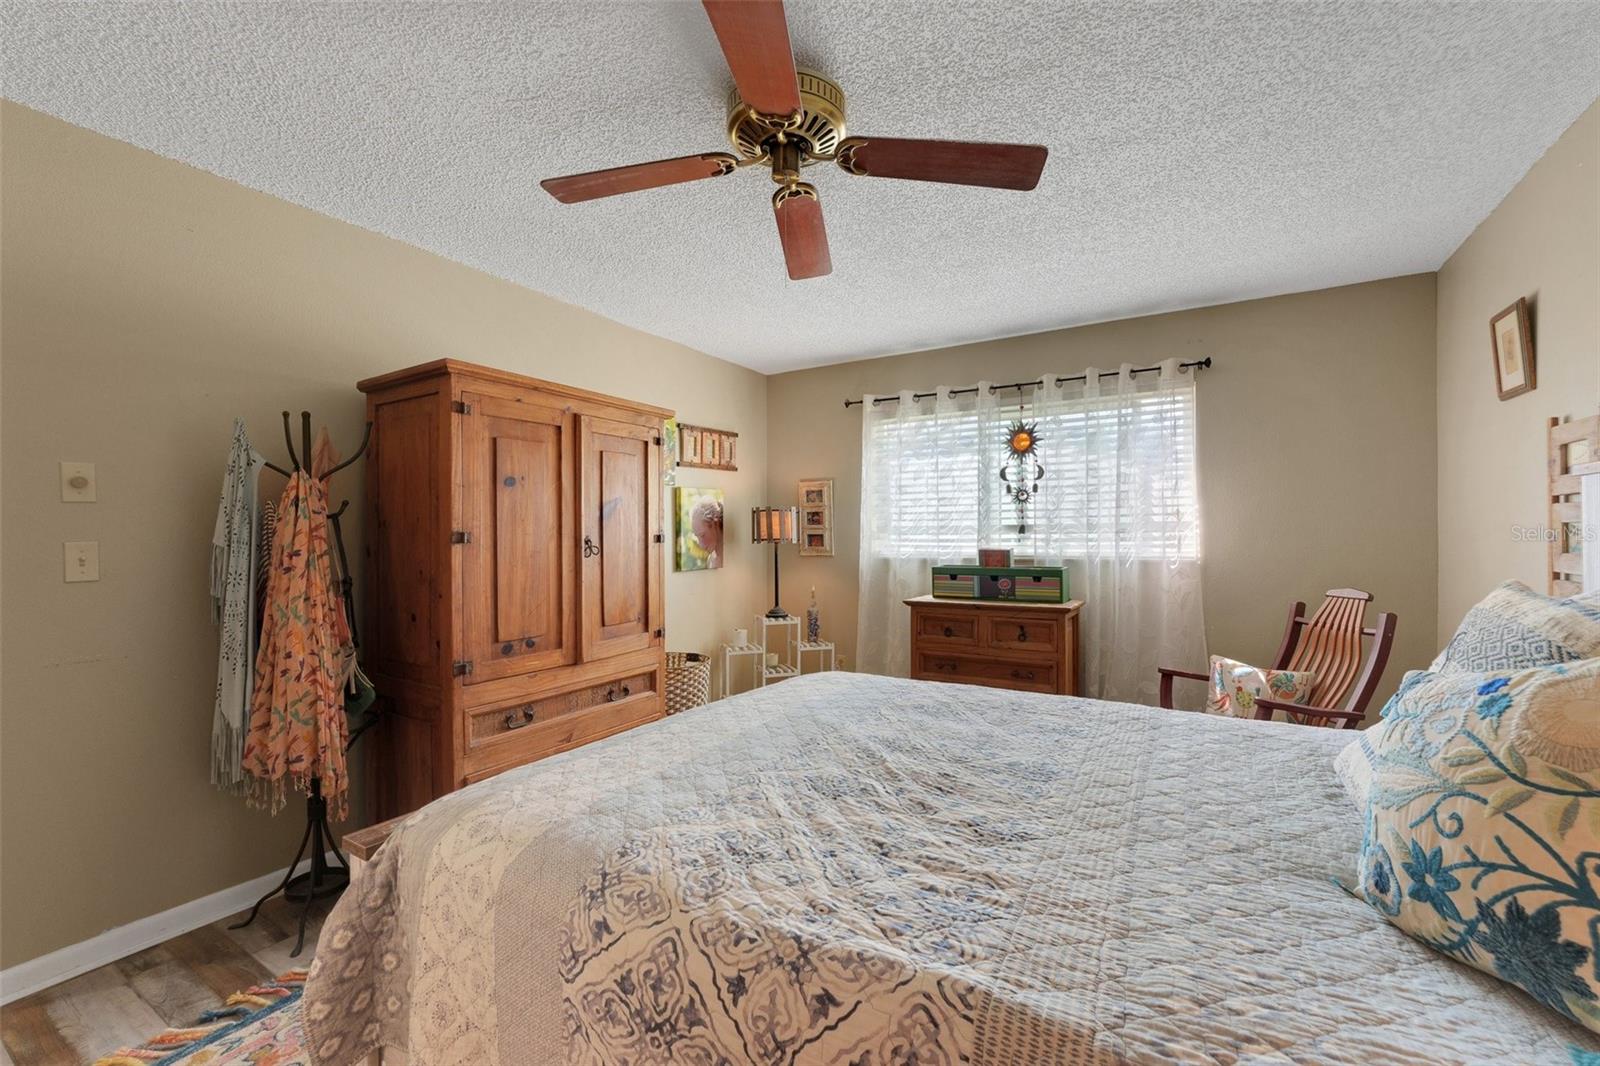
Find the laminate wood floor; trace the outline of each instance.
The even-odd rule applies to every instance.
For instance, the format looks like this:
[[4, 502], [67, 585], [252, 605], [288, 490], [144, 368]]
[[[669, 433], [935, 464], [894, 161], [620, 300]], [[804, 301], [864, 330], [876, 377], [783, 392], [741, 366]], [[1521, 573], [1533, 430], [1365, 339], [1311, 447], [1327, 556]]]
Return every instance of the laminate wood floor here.
[[298, 958], [289, 958], [295, 939], [299, 907], [278, 897], [268, 902], [251, 926], [233, 931], [226, 927], [244, 918], [244, 911], [0, 1007], [0, 1063], [4, 1066], [72, 1066], [93, 1061], [123, 1046], [136, 1045], [168, 1027], [191, 1026], [204, 1011], [220, 1006], [228, 995], [295, 969], [309, 966], [323, 920], [337, 897], [314, 902], [307, 929], [306, 946]]

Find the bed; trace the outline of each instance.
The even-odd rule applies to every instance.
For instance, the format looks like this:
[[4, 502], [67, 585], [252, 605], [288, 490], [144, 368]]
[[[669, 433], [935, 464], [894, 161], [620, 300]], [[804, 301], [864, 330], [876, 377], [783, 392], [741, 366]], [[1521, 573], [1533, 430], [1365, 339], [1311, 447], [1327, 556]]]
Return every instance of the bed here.
[[1351, 878], [1361, 829], [1330, 765], [1349, 733], [1060, 697], [840, 673], [802, 677], [702, 708], [499, 776], [436, 801], [404, 822], [356, 880], [325, 924], [305, 994], [304, 1020], [317, 1063], [334, 1066], [386, 1045], [431, 1064], [926, 1064], [1574, 1062], [1574, 1052], [1600, 1052], [1600, 1041], [1508, 986], [1418, 945], [1334, 883]]

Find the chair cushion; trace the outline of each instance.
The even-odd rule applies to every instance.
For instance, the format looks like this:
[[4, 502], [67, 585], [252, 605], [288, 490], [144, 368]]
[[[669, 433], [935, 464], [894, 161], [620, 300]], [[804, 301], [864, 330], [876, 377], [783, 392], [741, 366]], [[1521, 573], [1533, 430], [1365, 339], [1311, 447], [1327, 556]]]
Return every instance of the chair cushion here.
[[1210, 656], [1210, 680], [1207, 704], [1208, 713], [1247, 718], [1255, 715], [1257, 697], [1265, 697], [1285, 702], [1308, 703], [1316, 678], [1315, 672], [1263, 669], [1220, 656]]
[[1389, 921], [1430, 947], [1520, 987], [1541, 1003], [1600, 1032], [1600, 904], [1595, 869], [1600, 850], [1600, 658], [1518, 671], [1424, 675], [1410, 680], [1387, 709], [1383, 727], [1372, 739], [1372, 771], [1358, 879], [1362, 896]]
[[1518, 670], [1600, 655], [1600, 593], [1558, 600], [1541, 594], [1514, 580], [1499, 587], [1469, 611], [1453, 637], [1429, 668], [1431, 672], [1446, 673]]

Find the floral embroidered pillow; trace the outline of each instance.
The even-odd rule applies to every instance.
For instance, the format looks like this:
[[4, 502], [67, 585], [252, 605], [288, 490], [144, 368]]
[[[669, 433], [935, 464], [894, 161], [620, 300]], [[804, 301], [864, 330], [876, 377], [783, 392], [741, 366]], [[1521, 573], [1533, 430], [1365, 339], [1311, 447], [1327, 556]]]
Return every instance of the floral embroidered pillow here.
[[1308, 703], [1316, 676], [1314, 672], [1264, 669], [1219, 656], [1211, 656], [1207, 712], [1236, 717], [1255, 717], [1257, 699], [1262, 697], [1292, 703]]
[[1359, 873], [1360, 894], [1389, 921], [1435, 949], [1520, 987], [1533, 998], [1595, 1031], [1600, 1031], [1600, 719], [1600, 658], [1514, 672], [1432, 675], [1412, 679], [1386, 708], [1384, 728], [1373, 740], [1374, 760]]
[[1377, 756], [1377, 745], [1387, 727], [1387, 721], [1381, 720], [1369, 728], [1359, 732], [1355, 740], [1342, 749], [1334, 761], [1335, 772], [1347, 794], [1357, 810], [1365, 812], [1375, 772]]

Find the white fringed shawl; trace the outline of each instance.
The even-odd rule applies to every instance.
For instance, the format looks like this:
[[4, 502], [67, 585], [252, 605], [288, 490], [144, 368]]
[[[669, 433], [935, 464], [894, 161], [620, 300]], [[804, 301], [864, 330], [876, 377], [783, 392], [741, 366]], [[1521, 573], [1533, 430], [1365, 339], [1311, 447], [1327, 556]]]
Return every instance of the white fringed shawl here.
[[213, 623], [221, 626], [213, 722], [211, 781], [219, 788], [232, 793], [244, 793], [246, 781], [241, 763], [252, 691], [254, 631], [257, 624], [256, 598], [258, 483], [264, 460], [250, 445], [243, 420], [236, 418], [212, 543], [210, 581]]

